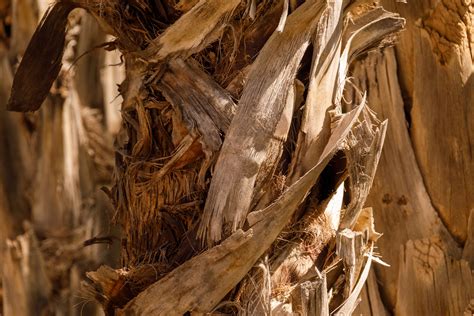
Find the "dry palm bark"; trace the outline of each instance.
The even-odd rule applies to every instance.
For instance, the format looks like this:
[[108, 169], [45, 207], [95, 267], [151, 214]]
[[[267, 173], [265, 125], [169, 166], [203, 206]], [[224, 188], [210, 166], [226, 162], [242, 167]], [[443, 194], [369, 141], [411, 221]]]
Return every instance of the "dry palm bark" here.
[[[473, 281], [466, 259], [472, 259], [472, 235], [463, 221], [452, 215], [459, 202], [444, 201], [439, 195], [439, 183], [432, 179], [426, 191], [423, 181], [431, 167], [421, 149], [413, 151], [404, 124], [402, 99], [391, 49], [360, 61], [368, 50], [379, 50], [393, 42], [393, 35], [403, 27], [404, 20], [369, 1], [222, 1], [85, 1], [60, 1], [50, 10], [32, 40], [15, 77], [9, 108], [15, 110], [37, 110], [60, 70], [65, 42], [66, 17], [73, 8], [83, 8], [96, 19], [103, 30], [116, 38], [107, 47], [121, 51], [126, 68], [126, 79], [120, 86], [123, 122], [116, 140], [114, 184], [109, 193], [116, 211], [115, 220], [123, 227], [122, 254], [124, 269], [116, 270], [106, 267], [87, 274], [93, 282], [85, 286], [88, 294], [102, 304], [107, 314], [174, 314], [211, 312], [261, 314], [298, 312], [304, 315], [352, 314], [361, 293], [369, 300], [373, 315], [384, 311], [372, 265], [374, 244], [380, 235], [374, 231], [373, 214], [395, 238], [382, 240], [384, 253], [399, 274], [376, 270], [385, 283], [382, 296], [398, 314], [464, 312], [473, 291], [460, 280]], [[79, 196], [76, 189], [65, 196], [73, 210], [68, 213], [48, 190], [42, 195], [55, 203], [56, 215], [43, 218], [45, 224], [70, 216], [77, 225]], [[430, 281], [420, 274], [419, 252], [433, 259], [435, 283], [449, 286], [453, 293], [441, 299], [441, 287], [426, 291]], [[366, 201], [380, 157], [400, 166], [387, 172], [405, 171], [404, 177], [388, 173], [386, 186], [375, 180], [374, 197]], [[412, 119], [422, 120], [413, 134], [414, 144], [421, 141], [437, 119], [414, 107]], [[412, 202], [417, 210], [406, 226], [408, 233], [390, 229], [390, 216], [403, 216], [399, 209]], [[457, 9], [470, 35], [470, 4], [437, 5], [435, 12], [444, 18]], [[396, 141], [389, 144], [389, 154], [380, 154], [388, 127], [366, 105], [394, 121]], [[381, 190], [399, 191], [398, 185], [406, 188], [392, 214], [379, 213], [393, 196], [389, 193], [381, 206]], [[407, 71], [406, 85], [411, 98], [425, 98], [426, 86]], [[416, 291], [426, 292], [421, 309], [417, 310], [412, 295], [404, 296], [414, 275], [418, 275]], [[54, 156], [52, 126], [43, 125], [44, 156]], [[77, 187], [78, 171], [67, 167], [65, 189]], [[77, 145], [70, 144], [63, 149], [69, 163], [77, 161]], [[404, 246], [405, 262], [397, 263], [397, 251], [387, 251], [391, 244]], [[441, 26], [429, 15], [423, 22], [436, 36]], [[63, 117], [73, 125], [78, 106], [64, 109]], [[459, 83], [453, 79], [452, 87], [469, 86], [469, 73], [463, 72]], [[80, 123], [75, 131], [65, 135], [77, 143], [81, 130]], [[445, 65], [451, 56], [440, 46], [440, 62]], [[455, 241], [467, 242], [464, 253], [456, 246]], [[44, 200], [38, 199], [33, 209], [44, 209]], [[41, 110], [54, 117], [56, 109], [51, 107]], [[456, 36], [450, 41], [461, 48], [463, 42]], [[47, 165], [40, 165], [39, 176], [47, 174]], [[92, 103], [101, 95], [82, 97]], [[398, 158], [399, 144], [407, 159]], [[469, 196], [465, 196], [464, 210], [469, 209]], [[347, 84], [349, 68], [355, 79]], [[463, 89], [456, 97], [470, 96]], [[431, 299], [441, 304], [429, 307]], [[374, 206], [374, 210], [362, 207], [366, 204]]]
[[[391, 1], [383, 1], [385, 6], [407, 18], [407, 30], [403, 32], [395, 50], [371, 56], [362, 64], [356, 66], [353, 74], [360, 87], [368, 90], [369, 104], [378, 105], [374, 110], [390, 121], [386, 144], [377, 176], [368, 203], [381, 211], [375, 213], [377, 225], [386, 237], [379, 241], [380, 251], [391, 265], [391, 269], [376, 269], [377, 278], [381, 283], [382, 295], [388, 307], [397, 314], [471, 314], [473, 309], [472, 260], [472, 211], [474, 203], [472, 192], [473, 151], [472, 136], [474, 126], [471, 108], [474, 100], [472, 75], [473, 55], [472, 23], [474, 15], [474, 4], [470, 1], [410, 1], [406, 4], [397, 4]], [[370, 83], [375, 81], [379, 84], [373, 87]]]
[[[0, 2], [0, 105], [0, 124], [2, 131], [0, 158], [1, 163], [0, 182], [0, 216], [2, 223], [0, 230], [0, 265], [2, 281], [1, 304], [4, 315], [69, 314], [91, 313], [98, 310], [98, 306], [90, 303], [79, 294], [80, 281], [86, 269], [109, 261], [104, 253], [108, 246], [83, 247], [85, 241], [110, 229], [105, 211], [108, 206], [106, 197], [100, 190], [100, 186], [110, 183], [112, 162], [111, 138], [100, 119], [101, 108], [91, 109], [88, 103], [81, 103], [75, 85], [73, 78], [74, 71], [69, 71], [70, 63], [80, 54], [76, 50], [76, 43], [86, 41], [90, 34], [78, 34], [80, 15], [69, 18], [70, 27], [64, 40], [65, 45], [64, 66], [53, 88], [48, 87], [34, 98], [40, 97], [43, 92], [42, 109], [36, 113], [13, 113], [5, 110], [13, 82], [13, 73], [17, 68], [17, 64], [48, 5], [46, 1], [15, 0]], [[38, 84], [29, 88], [24, 96], [28, 96], [41, 86], [39, 78], [46, 79], [44, 66], [38, 65], [35, 69], [27, 67], [23, 72], [26, 77], [38, 80]], [[37, 50], [25, 58], [34, 66], [31, 58], [40, 54]], [[79, 66], [78, 71], [83, 72], [85, 67]], [[44, 40], [40, 46], [46, 48]]]
[[[109, 314], [122, 307], [122, 313], [148, 313], [177, 314], [189, 311], [210, 312], [226, 297], [249, 311], [270, 311], [274, 302], [289, 303], [296, 310], [325, 313], [331, 309], [343, 314], [353, 310], [369, 270], [375, 240], [372, 223], [359, 216], [380, 152], [386, 125], [377, 121], [365, 106], [365, 98], [351, 113], [341, 114], [342, 94], [348, 64], [358, 55], [382, 42], [385, 36], [400, 29], [403, 20], [382, 10], [363, 4], [308, 2], [297, 8], [284, 3], [278, 25], [261, 50], [241, 64], [243, 91], [232, 91], [236, 102], [192, 61], [185, 61], [192, 55], [203, 64], [207, 63], [211, 74], [217, 62], [232, 65], [237, 44], [255, 19], [274, 18], [264, 13], [279, 4], [250, 2], [247, 9], [238, 2], [201, 1], [181, 17], [175, 7], [162, 4], [157, 11], [143, 3], [125, 7], [119, 3], [60, 2], [51, 9], [33, 37], [14, 81], [9, 107], [15, 110], [38, 109], [58, 73], [65, 42], [65, 17], [73, 7], [83, 7], [99, 20], [100, 25], [117, 37], [113, 45], [122, 50], [127, 65], [127, 79], [120, 88], [124, 99], [122, 110], [124, 123], [117, 139], [115, 185], [110, 193], [125, 233], [123, 257], [127, 270], [121, 273], [104, 269], [88, 275], [95, 283], [96, 296]], [[299, 133], [289, 132], [300, 127], [298, 106], [304, 96], [300, 87], [307, 84], [317, 87], [321, 80], [331, 88], [322, 96], [329, 110], [324, 133], [332, 136], [318, 140], [323, 149], [299, 176], [284, 185], [293, 151], [286, 149]], [[350, 190], [353, 194], [342, 222], [347, 223], [337, 239], [306, 238], [291, 228], [296, 224], [309, 234], [316, 226], [326, 234], [333, 235], [331, 228], [317, 221], [322, 213], [317, 211], [331, 201], [331, 186], [320, 179], [322, 172], [333, 179], [332, 185], [338, 185], [351, 176]], [[325, 278], [327, 267], [346, 270], [346, 282], [331, 279], [327, 286], [339, 293], [329, 299], [325, 288], [318, 291], [324, 305], [305, 294], [290, 296], [302, 282]], [[291, 271], [279, 272], [280, 284], [272, 279], [272, 275], [293, 250], [314, 244], [319, 244], [311, 252], [312, 261], [321, 263], [307, 265], [290, 277]], [[28, 93], [45, 62], [47, 76], [32, 96]], [[45, 35], [54, 32], [53, 41], [34, 60], [32, 52], [39, 49]], [[263, 266], [264, 276], [251, 269], [262, 256], [269, 258]], [[302, 62], [306, 51], [315, 36], [312, 62]], [[116, 22], [127, 17], [136, 19], [136, 25], [125, 26]], [[212, 245], [222, 239], [222, 230], [227, 238], [219, 246], [201, 249], [201, 243]], [[177, 283], [182, 284], [183, 294], [168, 296]], [[71, 173], [65, 186], [74, 187], [77, 175]], [[226, 187], [220, 182], [228, 176], [233, 182], [234, 188]], [[78, 197], [73, 194], [70, 198], [72, 208], [77, 208]], [[63, 149], [67, 155], [74, 155], [75, 145]], [[295, 248], [290, 240], [310, 242]], [[284, 229], [288, 242], [276, 240]], [[358, 174], [369, 171], [367, 184]], [[305, 157], [306, 152], [297, 145], [298, 157]], [[215, 199], [214, 192], [223, 192], [224, 200]], [[354, 12], [361, 17], [349, 27]], [[262, 300], [253, 300], [254, 293], [267, 296]], [[251, 278], [257, 278], [256, 288], [248, 285]], [[312, 88], [306, 93], [311, 97], [320, 90]], [[206, 205], [201, 202], [210, 183]], [[157, 295], [163, 299], [163, 303], [148, 299]], [[228, 191], [236, 189], [230, 200], [226, 203]], [[270, 194], [266, 203], [257, 200]], [[338, 167], [326, 168], [331, 160]], [[369, 159], [363, 158], [362, 151], [368, 151]], [[314, 276], [311, 269], [324, 271]], [[305, 114], [306, 125], [313, 118]], [[309, 101], [305, 108], [316, 106]], [[179, 92], [176, 87], [193, 93]], [[37, 69], [26, 76], [28, 69]], [[207, 171], [214, 168], [212, 177]], [[304, 74], [311, 67], [311, 75]], [[194, 82], [188, 78], [202, 78]], [[238, 75], [239, 70], [229, 66]]]
[[[111, 46], [119, 48], [124, 56], [127, 78], [121, 86], [123, 124], [116, 141], [115, 185], [110, 192], [116, 211], [116, 218], [124, 230], [122, 257], [126, 269], [116, 271], [105, 268], [88, 274], [93, 283], [87, 286], [89, 292], [102, 303], [107, 313], [140, 314], [181, 314], [191, 311], [203, 313], [218, 309], [231, 313], [235, 308], [252, 313], [270, 313], [272, 309], [285, 308], [308, 314], [351, 313], [354, 309], [373, 260], [373, 247], [378, 235], [373, 231], [372, 212], [361, 212], [377, 165], [386, 131], [386, 122], [379, 122], [367, 108], [365, 98], [348, 106], [356, 109], [344, 114], [342, 98], [348, 66], [365, 51], [389, 44], [386, 37], [402, 29], [403, 19], [365, 1], [309, 1], [299, 6], [292, 2], [249, 2], [246, 6], [237, 1], [210, 0], [176, 7], [168, 3], [152, 6], [143, 0], [132, 3], [90, 1], [60, 2], [50, 9], [31, 41], [13, 84], [9, 107], [14, 110], [36, 110], [58, 72], [64, 48], [66, 16], [72, 8], [81, 7], [93, 15], [104, 29], [116, 37]], [[24, 75], [28, 69], [40, 70], [46, 63], [46, 77], [33, 96], [25, 94], [38, 78], [33, 71], [29, 77]], [[49, 31], [57, 38], [36, 59], [31, 57]], [[345, 202], [332, 194], [348, 178], [348, 194]], [[274, 26], [273, 33], [252, 26], [265, 23], [266, 19]], [[255, 51], [247, 57], [246, 43]], [[331, 213], [331, 226], [323, 219]], [[230, 92], [220, 87], [228, 83]], [[267, 40], [260, 43], [258, 33]], [[303, 101], [304, 115], [299, 108]]]

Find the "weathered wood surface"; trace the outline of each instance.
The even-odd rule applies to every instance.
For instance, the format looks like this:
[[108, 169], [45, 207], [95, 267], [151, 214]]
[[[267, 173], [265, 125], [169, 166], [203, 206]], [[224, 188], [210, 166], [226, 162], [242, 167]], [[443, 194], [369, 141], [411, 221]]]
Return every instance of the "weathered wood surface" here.
[[362, 265], [364, 249], [364, 245], [363, 234], [360, 232], [354, 232], [348, 228], [339, 231], [336, 237], [337, 244], [336, 252], [342, 260], [344, 268], [345, 277], [344, 297], [348, 298], [352, 292], [355, 285]]
[[277, 32], [272, 35], [258, 56], [253, 66], [239, 103], [238, 109], [227, 134], [215, 168], [215, 174], [212, 180], [208, 195], [200, 229], [200, 235], [202, 239], [211, 244], [222, 239], [228, 233], [236, 230], [242, 226], [251, 205], [254, 192], [258, 192], [259, 188], [255, 186], [259, 179], [265, 179], [272, 171], [262, 168], [263, 162], [272, 158], [275, 163], [279, 156], [278, 151], [288, 131], [277, 131], [276, 129], [286, 105], [289, 89], [295, 78], [298, 66], [325, 7], [322, 3], [305, 3], [289, 16], [283, 32]]
[[329, 123], [328, 111], [335, 107], [340, 107], [346, 79], [346, 73], [351, 62], [363, 52], [384, 44], [382, 42], [387, 36], [403, 28], [404, 20], [395, 14], [386, 11], [382, 8], [376, 7], [351, 20], [344, 29], [333, 24], [342, 19], [338, 15], [341, 8], [333, 3], [323, 22], [331, 27], [321, 27], [314, 43], [315, 47], [321, 47], [320, 51], [316, 51], [313, 55], [312, 69], [308, 94], [306, 101], [302, 124], [298, 138], [298, 143], [291, 167], [290, 181], [296, 179], [307, 170], [307, 165], [312, 165], [319, 155], [327, 140]]
[[[239, 230], [218, 245], [188, 261], [167, 275], [162, 279], [141, 293], [122, 310], [122, 315], [144, 315], [148, 314], [161, 315], [176, 315], [185, 313], [189, 311], [210, 312], [220, 301], [245, 275], [259, 258], [271, 245], [300, 203], [314, 184], [322, 171], [346, 136], [362, 110], [363, 106], [344, 116], [340, 121], [338, 127], [334, 129], [333, 133], [322, 155], [318, 164], [293, 185], [276, 201], [261, 212], [266, 214], [265, 218], [255, 224], [246, 232]], [[181, 284], [177, 289], [176, 284]]]
[[[124, 240], [124, 261], [131, 271], [145, 262], [150, 262], [152, 269], [158, 268], [157, 259], [167, 268], [129, 284], [142, 289], [108, 305], [107, 312], [113, 313], [115, 308], [124, 314], [173, 314], [210, 312], [234, 288], [230, 296], [252, 310], [270, 311], [276, 305], [291, 311], [290, 303], [274, 299], [271, 284], [289, 286], [285, 294], [291, 293], [291, 286], [304, 281], [314, 282], [313, 269], [320, 264], [325, 268], [334, 257], [330, 241], [339, 225], [340, 216], [333, 216], [329, 226], [315, 225], [320, 215], [316, 209], [324, 210], [339, 186], [334, 202], [339, 208], [330, 212], [342, 214], [341, 207], [349, 207], [343, 219], [344, 227], [352, 228], [358, 218], [373, 177], [385, 134], [386, 125], [372, 119], [363, 102], [361, 107], [347, 115], [339, 116], [348, 66], [363, 51], [386, 44], [382, 39], [402, 28], [403, 20], [380, 9], [371, 10], [361, 5], [364, 14], [352, 20], [345, 10], [350, 1], [309, 1], [297, 8], [297, 1], [282, 1], [271, 7], [265, 2], [258, 2], [259, 9], [271, 9], [266, 15], [255, 11], [256, 1], [249, 1], [246, 12], [239, 1], [183, 1], [180, 5], [186, 13], [167, 16], [162, 3], [155, 8], [164, 12], [166, 23], [158, 21], [145, 26], [148, 17], [142, 1], [122, 7], [122, 2], [78, 1], [73, 2], [89, 9], [105, 29], [117, 37], [113, 46], [124, 51], [128, 80], [121, 85], [124, 101], [122, 110], [124, 122], [118, 141], [117, 162], [118, 214], [127, 230]], [[55, 209], [45, 220], [55, 220], [54, 225], [76, 226], [81, 220], [81, 189], [91, 190], [90, 168], [84, 171], [81, 154], [85, 131], [75, 91], [71, 91], [63, 105], [58, 97], [58, 109], [52, 107], [49, 99], [43, 113], [45, 122], [41, 153], [57, 162], [51, 182], [60, 182], [65, 195], [55, 197], [48, 191], [42, 196], [37, 193], [34, 214], [44, 214], [48, 200], [54, 201]], [[338, 255], [345, 259], [346, 277], [318, 288], [319, 295], [306, 295], [304, 301], [305, 313], [327, 315], [336, 306], [329, 306], [327, 291], [337, 292], [338, 314], [348, 314], [354, 310], [370, 268], [372, 257], [365, 261], [361, 257], [371, 248], [360, 245], [357, 252], [350, 242], [348, 247], [339, 247]], [[284, 284], [274, 283], [270, 264], [261, 258], [271, 253], [284, 266], [289, 258], [282, 253], [293, 240], [284, 240], [284, 227], [297, 222], [299, 217], [308, 221], [300, 226], [303, 230], [294, 232], [297, 248], [292, 254], [305, 261], [305, 265], [294, 279]], [[301, 118], [299, 105], [304, 97], [304, 86], [310, 84], [305, 108], [306, 114], [304, 128], [312, 129], [307, 146], [300, 146], [299, 157], [291, 162], [299, 168], [290, 181], [285, 181], [286, 168], [279, 165], [290, 163]], [[210, 245], [230, 235], [222, 244], [202, 253], [194, 238], [205, 191], [196, 193], [197, 181], [202, 191], [209, 179], [211, 185], [199, 234]], [[200, 167], [199, 177], [164, 179], [162, 189], [179, 197], [170, 204], [153, 184], [184, 165], [193, 176]], [[266, 264], [264, 282], [252, 289], [244, 284], [255, 276], [251, 267], [260, 259]], [[221, 72], [216, 64], [222, 61], [230, 67], [233, 80], [227, 88], [237, 100], [245, 87], [237, 110], [233, 100], [219, 84], [227, 85], [226, 68]], [[345, 205], [342, 183], [348, 175], [348, 168], [355, 184], [349, 187], [351, 205]], [[324, 178], [315, 186], [316, 181], [336, 151], [335, 164], [347, 165], [326, 168], [330, 184]], [[176, 202], [191, 195], [199, 196], [180, 214]], [[306, 233], [317, 234], [317, 229], [327, 230], [312, 245], [304, 244]], [[303, 57], [311, 42], [314, 48], [311, 72]], [[36, 178], [41, 182], [48, 175], [45, 159]], [[211, 170], [212, 159], [221, 147], [223, 136], [225, 141], [216, 166]], [[245, 299], [258, 290], [263, 302], [257, 303]], [[71, 269], [71, 285], [78, 284], [78, 268]], [[371, 157], [344, 160], [343, 148], [346, 156], [367, 154]], [[271, 190], [277, 177], [284, 177], [276, 190]], [[192, 54], [203, 66], [186, 60]], [[51, 126], [64, 135], [50, 135]], [[99, 271], [93, 278], [96, 283], [102, 283]], [[178, 251], [190, 252], [181, 258], [173, 252]], [[355, 4], [346, 10], [358, 15]], [[127, 258], [129, 249], [135, 251], [131, 260]], [[309, 246], [311, 254], [299, 256]], [[360, 237], [369, 235], [364, 231], [354, 233]], [[207, 75], [199, 66], [215, 72]], [[201, 150], [207, 153], [207, 159], [201, 159]], [[243, 49], [250, 44], [251, 56]], [[246, 220], [248, 225], [244, 233], [241, 228]], [[340, 290], [345, 288], [344, 303]], [[326, 116], [330, 108], [338, 110]], [[102, 290], [114, 292], [114, 286]], [[248, 22], [257, 16], [255, 25]], [[278, 28], [267, 42], [274, 27]], [[55, 157], [64, 154], [64, 161]], [[324, 302], [315, 308], [318, 299]], [[297, 129], [290, 133], [290, 125]]]
[[367, 255], [367, 259], [360, 274], [356, 283], [353, 290], [341, 306], [337, 308], [333, 314], [339, 316], [352, 315], [357, 306], [359, 302], [359, 297], [361, 292], [368, 277], [372, 263], [373, 259], [372, 260], [373, 250], [373, 245], [370, 252]]
[[[148, 48], [143, 53], [144, 57], [151, 58], [150, 62], [156, 62], [166, 60], [164, 59], [180, 56], [185, 58], [201, 50], [209, 44], [218, 39], [223, 30], [226, 20], [236, 8], [240, 4], [240, 0], [228, 0], [224, 1], [216, 0], [210, 0], [206, 1], [201, 1], [194, 6], [176, 22], [171, 26], [160, 36], [151, 42]], [[201, 23], [196, 22], [201, 21]]]
[[447, 252], [454, 256], [459, 256], [460, 251], [437, 215], [425, 187], [415, 156], [407, 129], [401, 92], [397, 77], [397, 71], [393, 49], [386, 49], [383, 54], [377, 53], [369, 54], [368, 58], [354, 67], [353, 74], [356, 86], [368, 91], [367, 98], [373, 109], [390, 122], [384, 149], [380, 160], [379, 169], [375, 178], [367, 203], [377, 210], [374, 214], [378, 229], [384, 232], [384, 236], [378, 241], [385, 261], [393, 267], [390, 269], [375, 267], [382, 285], [384, 296], [393, 309], [397, 299], [397, 290], [400, 285], [398, 281], [399, 275], [391, 271], [399, 271], [399, 252], [392, 245], [404, 245], [408, 240], [426, 238], [437, 235], [441, 237]]
[[165, 71], [158, 85], [164, 95], [176, 109], [182, 118], [189, 132], [200, 136], [203, 148], [210, 158], [219, 151], [222, 144], [221, 134], [227, 132], [228, 128], [236, 110], [236, 106], [229, 94], [222, 88], [211, 78], [196, 66], [188, 62], [181, 59], [172, 60], [168, 63], [169, 70]]
[[313, 282], [309, 281], [304, 282], [300, 285], [301, 293], [302, 315], [307, 316], [328, 316], [330, 315], [329, 311], [327, 282], [326, 275], [322, 274], [320, 278]]
[[[472, 40], [469, 36], [469, 30], [472, 26], [472, 4], [453, 1], [414, 1], [404, 4], [391, 1], [382, 1], [387, 9], [398, 12], [407, 19], [407, 29], [401, 36], [395, 50], [396, 56], [391, 51], [383, 57], [373, 57], [364, 64], [366, 75], [361, 75], [359, 67], [353, 75], [369, 78], [360, 88], [369, 90], [369, 104], [376, 105], [375, 99], [391, 101], [373, 109], [390, 121], [387, 142], [380, 167], [368, 202], [380, 211], [376, 213], [377, 226], [385, 235], [379, 242], [381, 253], [392, 268], [376, 268], [381, 284], [382, 294], [389, 307], [397, 314], [462, 314], [469, 301], [470, 289], [463, 284], [451, 262], [461, 266], [461, 250], [454, 241], [465, 242], [462, 258], [472, 262], [472, 225], [468, 225], [473, 205], [472, 192], [472, 147], [470, 137], [474, 126], [468, 105], [474, 101], [472, 78]], [[432, 269], [450, 275], [459, 281], [441, 281], [438, 272], [434, 274], [430, 282], [442, 282], [446, 288], [454, 288], [460, 296], [455, 297], [437, 292], [426, 282], [413, 281], [413, 277], [421, 273], [415, 268], [407, 268], [414, 262], [399, 261], [402, 254], [398, 251], [433, 236], [441, 236], [436, 243], [438, 256], [447, 258], [443, 264], [437, 262]], [[424, 302], [411, 299], [424, 292]], [[413, 282], [417, 282], [416, 289], [412, 288]], [[378, 86], [368, 83], [377, 82]], [[472, 276], [464, 275], [467, 280]]]
[[292, 168], [290, 176], [291, 181], [294, 181], [307, 171], [308, 169], [320, 155], [329, 137], [329, 113], [326, 113], [334, 106], [334, 94], [338, 69], [340, 64], [341, 39], [343, 28], [343, 1], [328, 2], [328, 8], [324, 13], [319, 22], [318, 30], [315, 35], [313, 41], [314, 49], [313, 53], [310, 77], [310, 81], [300, 130], [296, 152], [292, 160]]
[[358, 161], [358, 163], [353, 163], [349, 169], [350, 179], [349, 185], [351, 186], [352, 197], [351, 201], [344, 213], [339, 226], [339, 230], [350, 228], [354, 226], [365, 203], [374, 179], [380, 158], [387, 129], [387, 120], [378, 125], [372, 123], [369, 117], [371, 113], [365, 112], [367, 116], [365, 120], [354, 131], [354, 138], [349, 138], [348, 143], [354, 142], [351, 147], [347, 152], [346, 156], [349, 161]]
[[474, 132], [474, 117], [471, 106], [474, 102], [474, 41], [472, 34], [474, 15], [474, 3], [470, 1], [409, 1], [405, 4], [382, 0], [387, 9], [398, 12], [407, 18], [407, 30], [401, 36], [396, 48], [397, 61], [399, 68], [399, 79], [403, 88], [406, 111], [411, 115], [407, 119], [409, 123], [411, 139], [422, 177], [434, 207], [451, 234], [461, 244], [465, 242], [467, 234], [467, 224], [470, 213], [474, 206], [474, 158], [473, 136]]
[[473, 299], [474, 295], [474, 274], [468, 261], [457, 259], [448, 255], [438, 237], [426, 238], [428, 239], [411, 240], [406, 243], [402, 249], [400, 255], [402, 259], [400, 263], [398, 274], [400, 279], [395, 310], [395, 315], [471, 315], [474, 311]]

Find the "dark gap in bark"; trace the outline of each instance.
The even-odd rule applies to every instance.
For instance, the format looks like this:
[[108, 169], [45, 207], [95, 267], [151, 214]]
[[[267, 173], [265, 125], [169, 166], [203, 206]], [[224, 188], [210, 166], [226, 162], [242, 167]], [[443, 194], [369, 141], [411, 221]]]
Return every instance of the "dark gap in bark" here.
[[278, 1], [268, 2], [264, 1], [258, 5], [257, 11], [266, 13], [259, 15], [252, 21], [248, 16], [244, 18], [245, 11], [243, 10], [236, 14], [233, 22], [230, 23], [222, 37], [221, 41], [220, 50], [215, 50], [216, 55], [223, 52], [226, 56], [219, 63], [219, 56], [217, 55], [214, 76], [217, 82], [223, 86], [227, 86], [236, 75], [246, 67], [253, 63], [261, 50], [276, 28], [281, 15], [282, 5], [282, 1]]
[[[393, 311], [390, 308], [390, 304], [386, 296], [386, 291], [384, 291], [383, 286], [384, 285], [380, 282], [379, 281], [377, 274], [378, 274], [379, 269], [376, 269], [372, 268], [370, 273], [374, 273], [376, 279], [377, 289], [379, 293], [381, 301], [384, 306], [385, 309], [389, 316], [390, 316], [394, 315]], [[388, 267], [383, 267], [389, 269], [391, 269]]]
[[338, 151], [331, 160], [328, 165], [323, 171], [319, 179], [318, 187], [319, 197], [321, 201], [329, 198], [336, 189], [339, 177], [338, 175], [343, 175], [346, 168], [347, 160], [343, 151]]
[[395, 51], [395, 58], [397, 69], [397, 77], [402, 97], [403, 103], [403, 108], [407, 125], [408, 130], [410, 134], [410, 132], [412, 125], [411, 111], [413, 106], [412, 95], [410, 95], [408, 88], [407, 83], [404, 77], [405, 76], [401, 69], [398, 65], [398, 53], [399, 52]]
[[[298, 71], [296, 78], [301, 81], [304, 85], [305, 87], [309, 86], [311, 67], [313, 56], [314, 47], [313, 44], [310, 44], [307, 49], [301, 61], [299, 70]], [[305, 91], [304, 99], [306, 99], [307, 92], [307, 88]]]
[[[321, 202], [329, 198], [336, 189], [336, 185], [340, 182], [340, 176], [344, 176], [347, 161], [343, 151], [338, 151], [331, 160], [321, 174], [318, 181], [312, 189], [305, 200], [301, 205], [295, 214], [291, 223], [295, 223], [302, 219], [306, 214], [307, 211], [312, 211], [315, 205], [320, 206]], [[322, 212], [322, 209], [318, 209], [317, 212]]]
[[280, 160], [279, 166], [279, 170], [281, 170], [281, 174], [286, 175], [288, 174], [289, 168], [293, 154], [296, 148], [298, 136], [301, 125], [303, 114], [304, 106], [308, 91], [309, 77], [313, 52], [313, 47], [311, 44], [306, 51], [303, 57], [300, 67], [296, 76], [296, 79], [300, 81], [304, 84], [305, 88], [303, 96], [303, 100], [301, 104], [295, 104], [295, 107], [287, 139], [283, 146], [283, 153]]

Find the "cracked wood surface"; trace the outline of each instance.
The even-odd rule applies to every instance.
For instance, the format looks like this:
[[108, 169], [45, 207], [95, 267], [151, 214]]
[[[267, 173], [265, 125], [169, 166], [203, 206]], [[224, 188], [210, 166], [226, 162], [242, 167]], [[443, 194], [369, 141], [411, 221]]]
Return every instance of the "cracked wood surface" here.
[[398, 298], [395, 310], [395, 315], [472, 315], [474, 311], [474, 274], [468, 261], [461, 259], [457, 259], [447, 255], [441, 241], [436, 237], [417, 240], [410, 240], [402, 247], [400, 257], [400, 264], [398, 272], [400, 278], [397, 296]]
[[[374, 53], [354, 67], [353, 74], [356, 86], [368, 90], [368, 101], [376, 112], [381, 114], [383, 119], [388, 119], [390, 123], [387, 132], [387, 137], [377, 173], [367, 203], [376, 209], [375, 216], [378, 229], [384, 232], [384, 236], [378, 242], [384, 260], [391, 265], [390, 269], [376, 266], [377, 276], [382, 285], [382, 292], [390, 307], [397, 311], [402, 306], [407, 310], [413, 309], [417, 303], [410, 298], [416, 294], [405, 295], [412, 284], [412, 271], [407, 270], [398, 247], [417, 240], [439, 236], [438, 244], [445, 256], [459, 261], [462, 252], [438, 216], [425, 187], [424, 183], [407, 130], [401, 92], [398, 82], [395, 56], [393, 49], [388, 49], [381, 53]], [[444, 302], [453, 298], [447, 297], [437, 297], [431, 296], [432, 301], [440, 300]], [[422, 282], [418, 287], [426, 286], [426, 292], [432, 286]], [[462, 288], [462, 282], [458, 286]]]
[[467, 224], [470, 213], [474, 206], [474, 145], [474, 117], [472, 104], [474, 104], [474, 40], [472, 36], [474, 28], [474, 5], [472, 1], [453, 0], [435, 1], [408, 1], [406, 5], [384, 0], [383, 5], [389, 10], [398, 12], [407, 18], [407, 30], [401, 34], [399, 43], [395, 46], [401, 84], [403, 89], [406, 110], [409, 114], [410, 135], [423, 180], [434, 207], [451, 234], [461, 244], [465, 242], [468, 233]]

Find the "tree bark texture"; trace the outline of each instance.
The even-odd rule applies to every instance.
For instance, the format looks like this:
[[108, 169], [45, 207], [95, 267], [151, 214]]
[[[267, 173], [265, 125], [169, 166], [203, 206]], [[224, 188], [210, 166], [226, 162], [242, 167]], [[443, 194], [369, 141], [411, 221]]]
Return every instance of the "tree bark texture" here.
[[4, 315], [92, 314], [121, 315], [234, 315], [471, 315], [474, 311], [474, 149], [474, 84], [472, 79], [474, 56], [474, 2], [465, 0], [376, 1], [356, 0], [247, 0], [170, 0], [148, 1], [61, 0], [50, 5], [42, 0], [0, 0], [0, 237], [1, 295]]
[[372, 108], [390, 123], [380, 165], [368, 202], [376, 209], [375, 216], [378, 229], [385, 233], [379, 244], [384, 259], [392, 265], [390, 269], [376, 267], [376, 274], [387, 306], [397, 314], [448, 314], [452, 315], [471, 314], [473, 306], [472, 257], [472, 213], [474, 202], [472, 191], [473, 154], [472, 137], [474, 130], [474, 116], [471, 109], [474, 102], [473, 65], [473, 33], [474, 3], [467, 1], [412, 1], [405, 4], [388, 1], [382, 1], [385, 8], [399, 13], [407, 19], [407, 25], [394, 50], [386, 51], [383, 55], [375, 54], [354, 68], [354, 76], [368, 92], [368, 99], [386, 100], [384, 103], [370, 102], [385, 106]]

